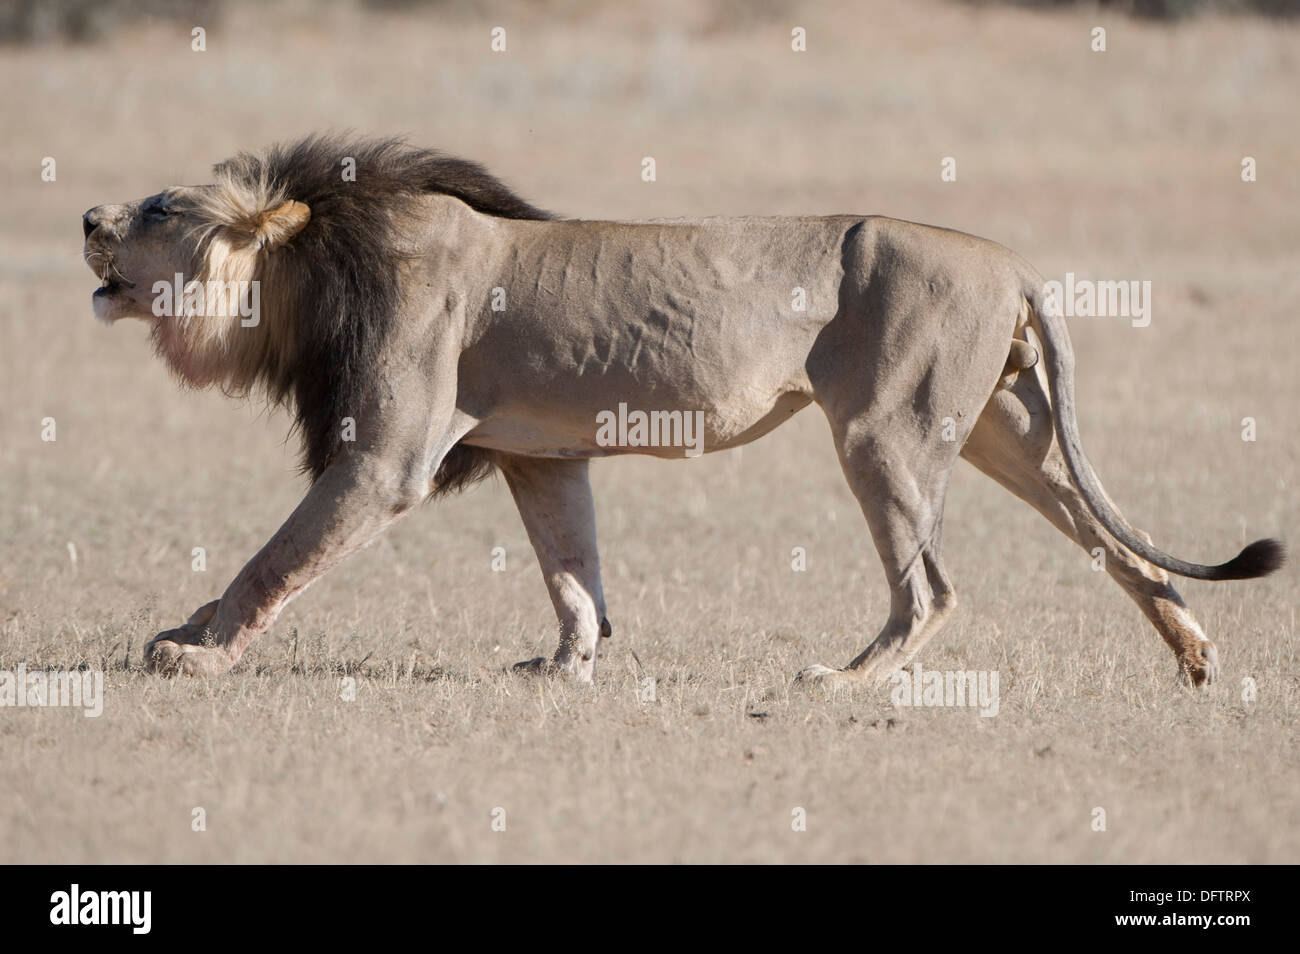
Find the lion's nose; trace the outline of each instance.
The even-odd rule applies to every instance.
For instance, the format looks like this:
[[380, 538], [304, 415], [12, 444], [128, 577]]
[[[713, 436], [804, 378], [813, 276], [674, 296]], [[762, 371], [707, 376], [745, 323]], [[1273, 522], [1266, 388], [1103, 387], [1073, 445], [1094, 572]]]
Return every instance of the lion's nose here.
[[83, 234], [87, 239], [100, 222], [100, 218], [99, 207], [95, 207], [83, 214]]

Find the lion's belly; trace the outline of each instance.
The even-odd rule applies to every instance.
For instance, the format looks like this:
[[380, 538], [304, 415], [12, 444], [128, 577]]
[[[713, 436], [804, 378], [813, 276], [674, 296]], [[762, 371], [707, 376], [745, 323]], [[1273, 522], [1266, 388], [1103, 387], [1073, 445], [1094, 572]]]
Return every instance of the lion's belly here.
[[607, 407], [588, 406], [581, 412], [555, 413], [553, 408], [525, 408], [499, 413], [484, 421], [462, 440], [466, 444], [521, 455], [552, 457], [597, 457], [638, 454], [670, 459], [687, 458], [742, 445], [769, 432], [812, 402], [811, 396], [803, 391], [783, 391], [759, 406], [717, 408], [664, 408], [647, 401], [619, 401]]

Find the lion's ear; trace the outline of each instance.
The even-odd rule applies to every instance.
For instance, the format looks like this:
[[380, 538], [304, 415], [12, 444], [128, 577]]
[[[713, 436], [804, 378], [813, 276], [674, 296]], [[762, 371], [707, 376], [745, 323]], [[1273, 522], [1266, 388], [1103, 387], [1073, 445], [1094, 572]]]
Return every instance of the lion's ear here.
[[258, 250], [275, 248], [283, 244], [303, 229], [312, 217], [309, 207], [303, 203], [293, 200], [288, 200], [277, 207], [261, 213], [257, 218], [255, 226], [255, 246]]

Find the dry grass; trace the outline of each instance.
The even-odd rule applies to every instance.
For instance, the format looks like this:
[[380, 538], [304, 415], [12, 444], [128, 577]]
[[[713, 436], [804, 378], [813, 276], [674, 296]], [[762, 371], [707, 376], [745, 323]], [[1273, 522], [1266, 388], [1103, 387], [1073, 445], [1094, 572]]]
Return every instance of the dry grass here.
[[[1093, 16], [931, 4], [821, 5], [793, 17], [738, 20], [738, 6], [681, 4], [611, 13], [574, 3], [568, 15], [381, 14], [362, 20], [341, 5], [315, 23], [259, 31], [241, 7], [192, 54], [187, 31], [160, 27], [93, 46], [8, 51], [0, 62], [3, 163], [0, 295], [0, 668], [106, 664], [107, 711], [97, 720], [64, 711], [0, 710], [0, 861], [883, 861], [1288, 862], [1300, 861], [1296, 573], [1248, 584], [1187, 584], [1182, 591], [1223, 653], [1224, 681], [1204, 697], [1176, 690], [1168, 650], [1119, 590], [1029, 509], [963, 465], [951, 492], [945, 544], [963, 608], [921, 658], [926, 667], [1000, 670], [1001, 713], [986, 720], [966, 710], [894, 710], [884, 692], [825, 698], [793, 690], [789, 677], [806, 663], [848, 661], [882, 623], [888, 598], [873, 549], [815, 409], [746, 450], [677, 465], [624, 459], [594, 468], [614, 632], [594, 690], [511, 677], [507, 664], [552, 649], [552, 614], [522, 529], [500, 482], [417, 514], [294, 603], [236, 673], [213, 684], [157, 681], [134, 670], [143, 641], [217, 595], [302, 493], [282, 417], [175, 390], [135, 327], [94, 326], [77, 219], [83, 208], [205, 178], [207, 164], [239, 148], [323, 127], [393, 132], [487, 161], [535, 202], [570, 214], [596, 216], [875, 211], [976, 231], [1016, 248], [1047, 272], [1153, 280], [1154, 323], [1074, 322], [1085, 442], [1114, 499], [1163, 546], [1194, 559], [1223, 559], [1248, 538], [1295, 528], [1300, 219], [1294, 103], [1300, 60], [1295, 27], [1210, 19], [1171, 29], [1108, 18], [1110, 53], [1087, 51]], [[642, 702], [634, 653], [657, 682], [657, 701]], [[488, 53], [488, 28], [509, 26], [509, 55]], [[809, 53], [788, 52], [791, 21], [809, 29]], [[958, 157], [958, 183], [939, 183], [939, 157]], [[640, 156], [657, 156], [659, 182], [638, 181]], [[1260, 181], [1239, 181], [1241, 156], [1258, 158]], [[58, 182], [39, 180], [40, 157], [57, 157]], [[808, 549], [808, 572], [790, 572], [791, 547]], [[341, 673], [357, 678], [356, 701], [339, 699]], [[1240, 441], [1242, 417], [1258, 419], [1259, 441]], [[193, 546], [207, 548], [207, 572], [190, 571]], [[45, 416], [57, 418], [57, 443], [39, 440]], [[207, 832], [189, 830], [193, 807], [207, 809]], [[1106, 833], [1089, 829], [1094, 806], [1109, 813]], [[1245, 676], [1258, 681], [1258, 702], [1240, 701]], [[508, 551], [506, 572], [489, 570], [494, 546]], [[807, 809], [808, 831], [791, 831], [793, 808]], [[495, 807], [506, 809], [507, 831], [490, 830]]]

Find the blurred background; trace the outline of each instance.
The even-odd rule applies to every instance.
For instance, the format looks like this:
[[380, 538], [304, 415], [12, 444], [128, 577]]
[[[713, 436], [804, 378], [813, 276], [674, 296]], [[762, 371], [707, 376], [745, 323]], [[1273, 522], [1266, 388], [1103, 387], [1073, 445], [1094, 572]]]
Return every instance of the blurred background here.
[[[0, 11], [0, 37], [7, 41], [24, 43], [62, 39], [82, 41], [96, 40], [141, 20], [165, 20], [212, 23], [233, 6], [250, 0], [8, 0]], [[1300, 0], [953, 0], [980, 5], [998, 5], [1042, 9], [1082, 8], [1157, 20], [1173, 21], [1209, 14], [1251, 14], [1286, 18], [1300, 13]], [[480, 14], [486, 5], [469, 0], [266, 0], [255, 5], [264, 11], [277, 8], [298, 13], [317, 10], [326, 5], [347, 5], [373, 11], [421, 11], [463, 16]], [[790, 0], [707, 0], [692, 7], [709, 8], [706, 15], [716, 22], [776, 18], [803, 6]], [[513, 12], [529, 7], [550, 17], [582, 17], [602, 7], [598, 0], [540, 0], [507, 2], [490, 4], [494, 11]]]

